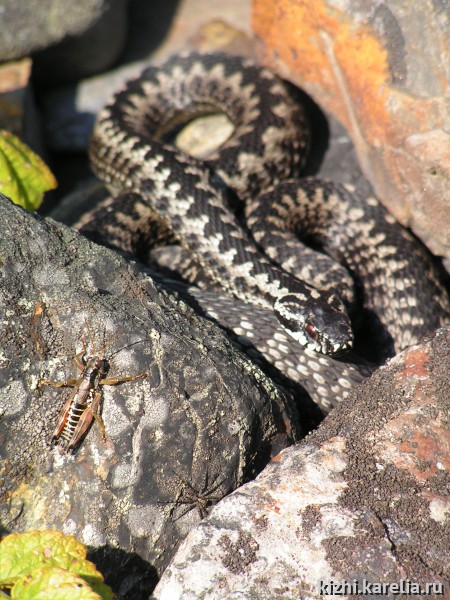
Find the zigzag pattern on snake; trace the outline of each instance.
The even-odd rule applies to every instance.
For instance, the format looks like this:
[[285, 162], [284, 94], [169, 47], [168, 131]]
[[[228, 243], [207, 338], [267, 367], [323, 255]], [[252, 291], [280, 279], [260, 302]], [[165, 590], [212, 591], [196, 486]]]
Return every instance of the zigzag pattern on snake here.
[[[303, 111], [284, 84], [268, 71], [238, 57], [197, 54], [172, 58], [159, 68], [150, 66], [138, 79], [129, 83], [99, 115], [89, 150], [93, 169], [119, 197], [106, 203], [84, 219], [82, 232], [122, 251], [139, 253], [165, 238], [178, 241], [194, 258], [211, 279], [238, 298], [239, 319], [232, 317], [234, 310], [225, 310], [229, 326], [266, 355], [278, 362], [287, 375], [301, 380], [325, 409], [348, 392], [352, 380], [360, 380], [367, 372], [330, 357], [349, 349], [352, 343], [351, 315], [360, 302], [366, 311], [377, 315], [390, 354], [417, 341], [426, 333], [440, 326], [448, 316], [448, 299], [436, 275], [429, 254], [372, 198], [363, 200], [342, 187], [312, 179], [294, 180], [306, 158], [309, 132]], [[183, 153], [170, 144], [171, 135], [195, 115], [225, 113], [235, 126], [231, 138], [203, 162]], [[322, 245], [332, 258], [340, 260], [350, 272], [350, 276], [326, 256], [301, 247], [297, 235]], [[260, 341], [258, 319], [271, 321], [272, 339]]]

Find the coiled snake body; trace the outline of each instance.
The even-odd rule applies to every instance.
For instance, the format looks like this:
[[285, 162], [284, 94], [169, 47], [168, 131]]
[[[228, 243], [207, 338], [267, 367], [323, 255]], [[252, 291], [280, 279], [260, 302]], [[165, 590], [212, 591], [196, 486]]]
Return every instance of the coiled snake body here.
[[[447, 298], [433, 270], [429, 255], [396, 223], [372, 197], [364, 202], [342, 187], [311, 179], [293, 181], [306, 158], [309, 132], [303, 112], [286, 87], [273, 74], [244, 59], [217, 54], [193, 55], [172, 58], [160, 68], [150, 67], [138, 79], [129, 83], [98, 116], [90, 147], [90, 157], [94, 170], [120, 198], [93, 213], [82, 230], [124, 251], [139, 251], [154, 231], [156, 221], [162, 222], [162, 229], [189, 251], [212, 280], [240, 299], [276, 313], [278, 346], [286, 347], [284, 329], [293, 338], [287, 343], [305, 346], [308, 359], [299, 366], [315, 364], [312, 370], [321, 388], [330, 356], [350, 349], [352, 342], [352, 330], [346, 307], [351, 309], [354, 301], [353, 280], [367, 310], [376, 313], [387, 336], [394, 340], [396, 350], [417, 341], [423, 334], [440, 326], [448, 314]], [[225, 113], [234, 125], [233, 135], [213, 154], [202, 162], [180, 151], [166, 140], [196, 114]], [[352, 279], [324, 255], [305, 251], [308, 259], [296, 258], [300, 243], [295, 235], [304, 233], [309, 240], [320, 241], [330, 255], [340, 260], [351, 271]], [[265, 311], [246, 309], [246, 332], [251, 340], [259, 328], [255, 319]], [[247, 215], [244, 227], [231, 209], [236, 208]], [[296, 368], [291, 357], [289, 370]], [[247, 203], [244, 210], [237, 199]]]

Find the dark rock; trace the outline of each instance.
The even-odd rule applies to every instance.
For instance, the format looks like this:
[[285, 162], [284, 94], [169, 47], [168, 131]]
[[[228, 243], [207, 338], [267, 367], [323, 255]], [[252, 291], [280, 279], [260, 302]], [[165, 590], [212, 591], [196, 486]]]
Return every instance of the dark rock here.
[[145, 66], [142, 62], [128, 66], [119, 68], [97, 76], [69, 85], [64, 85], [47, 91], [41, 95], [41, 103], [46, 142], [50, 150], [60, 152], [86, 152], [96, 114], [106, 103], [110, 96], [120, 88], [128, 80], [138, 76]]
[[[1, 308], [0, 405], [2, 416], [0, 451], [2, 456], [1, 519], [8, 532], [38, 528], [55, 528], [74, 535], [93, 548], [104, 548], [104, 562], [114, 569], [114, 554], [107, 549], [121, 548], [121, 566], [131, 560], [127, 553], [135, 552], [158, 572], [165, 568], [181, 540], [218, 499], [255, 474], [269, 459], [273, 442], [283, 447], [300, 434], [291, 400], [279, 390], [211, 324], [197, 316], [176, 294], [158, 285], [112, 251], [97, 246], [63, 225], [29, 214], [0, 195], [0, 304]], [[100, 428], [94, 422], [74, 456], [62, 455], [48, 444], [70, 390], [39, 385], [41, 379], [61, 381], [80, 376], [72, 357], [81, 351], [83, 338], [90, 354], [105, 355], [110, 364], [109, 378], [146, 373], [148, 377], [116, 386], [103, 385], [102, 415], [106, 428], [107, 443], [101, 444]], [[139, 584], [139, 576], [134, 573], [132, 587]], [[149, 575], [138, 570], [144, 580]]]
[[398, 584], [409, 581], [424, 588], [427, 583], [437, 585], [428, 597], [437, 598], [450, 586], [449, 556], [450, 534], [448, 514], [449, 497], [450, 329], [448, 325], [423, 344], [411, 347], [397, 356], [356, 389], [331, 414], [314, 433], [299, 444], [280, 453], [255, 481], [245, 485], [219, 503], [202, 523], [190, 533], [161, 579], [152, 597], [159, 600], [238, 597], [248, 599], [299, 598], [319, 598], [330, 592], [330, 582], [367, 583]]
[[126, 38], [127, 26], [127, 10], [128, 0], [113, 0], [109, 2], [102, 0], [85, 0], [77, 2], [45, 0], [18, 2], [6, 0], [2, 6], [2, 34], [0, 44], [0, 60], [5, 61], [20, 58], [37, 52], [34, 66], [35, 76], [40, 82], [51, 83], [72, 80], [101, 71], [115, 62], [123, 49]]
[[124, 50], [128, 31], [128, 0], [114, 0], [102, 3], [100, 17], [92, 20], [83, 32], [75, 35], [67, 35], [58, 44], [45, 48], [34, 54], [33, 59], [33, 77], [36, 84], [54, 86], [58, 84], [85, 78], [104, 71], [116, 63]]

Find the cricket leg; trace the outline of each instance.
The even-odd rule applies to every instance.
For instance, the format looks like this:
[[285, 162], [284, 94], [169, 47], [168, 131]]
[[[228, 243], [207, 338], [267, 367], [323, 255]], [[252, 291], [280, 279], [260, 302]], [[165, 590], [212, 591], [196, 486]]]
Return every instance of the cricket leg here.
[[83, 338], [81, 339], [83, 348], [81, 352], [76, 355], [75, 355], [74, 359], [76, 364], [78, 368], [81, 372], [85, 369], [85, 365], [83, 362], [83, 356], [85, 356], [86, 352], [86, 346], [85, 339]]
[[121, 383], [133, 381], [140, 378], [144, 378], [147, 377], [147, 373], [142, 373], [142, 374], [131, 376], [116, 378], [108, 378], [100, 380], [100, 385], [109, 385], [113, 386], [117, 385]]
[[95, 392], [93, 400], [91, 405], [88, 409], [97, 422], [100, 428], [102, 437], [102, 442], [105, 443], [106, 441], [106, 431], [105, 426], [98, 412], [101, 398], [103, 392]]
[[78, 379], [70, 379], [63, 381], [59, 382], [47, 380], [39, 380], [39, 381], [38, 385], [41, 386], [45, 385], [46, 386], [50, 386], [59, 388], [60, 387], [75, 387], [78, 383]]
[[[70, 379], [61, 382], [57, 382], [48, 380], [40, 380], [38, 385], [40, 386], [43, 385], [55, 387], [76, 387], [80, 379]], [[82, 372], [85, 368], [82, 358], [86, 352], [86, 348], [84, 338], [82, 341], [83, 346], [83, 350], [74, 357], [74, 359], [77, 365], [78, 369]]]

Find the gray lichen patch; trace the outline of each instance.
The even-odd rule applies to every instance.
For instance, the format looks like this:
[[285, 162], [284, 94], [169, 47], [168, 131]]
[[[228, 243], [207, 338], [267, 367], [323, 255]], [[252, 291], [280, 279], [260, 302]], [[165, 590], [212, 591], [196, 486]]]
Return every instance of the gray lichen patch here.
[[0, 417], [10, 417], [21, 412], [25, 408], [27, 400], [27, 391], [22, 380], [17, 380], [3, 386], [0, 390]]
[[164, 521], [162, 512], [155, 506], [136, 506], [131, 508], [128, 513], [127, 522], [132, 535], [137, 538], [145, 538], [154, 536], [156, 537], [162, 533], [164, 526]]

